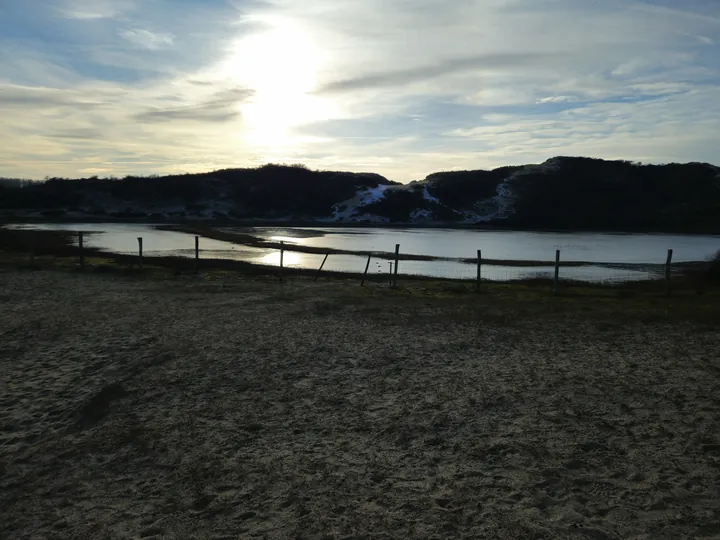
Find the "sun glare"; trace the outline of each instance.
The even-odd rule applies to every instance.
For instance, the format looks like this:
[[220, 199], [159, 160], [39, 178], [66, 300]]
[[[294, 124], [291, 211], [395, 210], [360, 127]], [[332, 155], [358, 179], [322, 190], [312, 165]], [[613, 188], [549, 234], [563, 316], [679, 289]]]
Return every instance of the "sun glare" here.
[[312, 41], [308, 32], [297, 23], [278, 19], [263, 19], [271, 28], [261, 33], [244, 38], [237, 43], [224, 69], [226, 76], [254, 90], [254, 97], [241, 106], [247, 142], [258, 149], [270, 151], [280, 150], [290, 145], [292, 141], [291, 128], [304, 122], [309, 122], [323, 117], [327, 107], [321, 98], [310, 94], [316, 83], [316, 74], [322, 60], [320, 50]]
[[[305, 254], [298, 253], [296, 252], [286, 251], [283, 255], [283, 264], [285, 267], [298, 266], [304, 261], [301, 259], [309, 257]], [[260, 258], [261, 264], [276, 266], [280, 266], [280, 255], [279, 251], [274, 251]]]

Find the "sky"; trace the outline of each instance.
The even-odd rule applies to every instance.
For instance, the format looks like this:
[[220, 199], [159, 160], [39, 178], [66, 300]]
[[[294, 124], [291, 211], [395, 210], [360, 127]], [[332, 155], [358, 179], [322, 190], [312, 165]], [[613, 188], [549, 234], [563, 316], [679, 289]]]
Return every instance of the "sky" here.
[[433, 172], [541, 162], [561, 154], [654, 163], [700, 161], [720, 164], [720, 0], [343, 0], [0, 0], [0, 176], [29, 178], [179, 173], [276, 163], [302, 163], [312, 168], [376, 172], [401, 183], [420, 179]]

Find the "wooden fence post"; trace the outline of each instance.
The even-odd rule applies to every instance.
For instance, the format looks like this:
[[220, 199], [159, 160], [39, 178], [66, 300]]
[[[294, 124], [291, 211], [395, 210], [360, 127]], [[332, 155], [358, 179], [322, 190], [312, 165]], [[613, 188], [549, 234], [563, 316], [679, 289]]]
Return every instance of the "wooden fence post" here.
[[284, 241], [280, 241], [280, 281], [284, 280], [283, 272], [284, 262]]
[[327, 260], [329, 256], [330, 252], [328, 252], [325, 256], [313, 280], [313, 282], [316, 282], [323, 268], [325, 263]]
[[79, 233], [78, 231], [78, 238], [80, 254], [80, 269], [84, 269], [85, 265], [84, 250], [84, 234], [81, 230]]
[[393, 280], [392, 286], [397, 289], [397, 280], [398, 272], [399, 260], [399, 256], [400, 244], [396, 244], [395, 253], [394, 279]]
[[139, 267], [142, 268], [143, 266], [143, 241], [142, 237], [138, 237], [137, 240], [138, 240], [139, 252]]
[[372, 254], [368, 254], [368, 257], [365, 269], [361, 283], [361, 286], [365, 286], [364, 285], [369, 268]]
[[673, 249], [668, 249], [667, 257], [666, 261], [665, 270], [665, 292], [666, 296], [670, 296], [670, 288], [671, 266], [673, 254]]
[[392, 261], [388, 261], [389, 267], [389, 287], [392, 288], [393, 288], [393, 263]]
[[477, 288], [479, 291], [481, 284], [481, 273], [482, 255], [481, 250], [477, 250]]
[[560, 250], [556, 250], [555, 269], [553, 289], [553, 295], [557, 297], [559, 286], [559, 281], [560, 259]]
[[29, 246], [29, 251], [30, 265], [34, 267], [35, 257], [35, 252], [34, 248], [35, 240], [35, 233], [31, 231], [30, 235]]
[[199, 236], [195, 236], [195, 254], [194, 267], [194, 271], [197, 275], [198, 272], [199, 262]]

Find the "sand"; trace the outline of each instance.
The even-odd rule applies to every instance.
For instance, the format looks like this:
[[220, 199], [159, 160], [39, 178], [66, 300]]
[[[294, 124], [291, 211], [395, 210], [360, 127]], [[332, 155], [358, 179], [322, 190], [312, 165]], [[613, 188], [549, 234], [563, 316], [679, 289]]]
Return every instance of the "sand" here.
[[720, 329], [710, 324], [599, 321], [584, 317], [535, 319], [492, 316], [430, 299], [410, 303], [376, 289], [350, 296], [346, 284], [187, 279], [165, 280], [72, 273], [0, 271], [0, 538], [344, 538], [516, 538], [641, 539], [720, 538]]

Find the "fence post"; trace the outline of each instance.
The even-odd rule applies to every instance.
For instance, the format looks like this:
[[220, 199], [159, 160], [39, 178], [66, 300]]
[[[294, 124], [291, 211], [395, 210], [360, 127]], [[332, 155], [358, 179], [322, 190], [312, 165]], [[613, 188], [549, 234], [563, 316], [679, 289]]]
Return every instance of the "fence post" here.
[[280, 241], [280, 281], [284, 280], [283, 272], [284, 262], [284, 241]]
[[394, 279], [392, 283], [393, 288], [397, 288], [397, 280], [398, 272], [399, 260], [399, 256], [400, 244], [396, 244], [395, 253]]
[[482, 257], [481, 250], [477, 250], [477, 288], [479, 291], [481, 284], [481, 271]]
[[368, 257], [365, 269], [361, 283], [361, 286], [365, 286], [364, 285], [369, 268], [372, 254], [368, 254]]
[[328, 252], [325, 256], [313, 280], [313, 282], [316, 282], [323, 268], [325, 263], [327, 260], [329, 256], [330, 252]]
[[393, 263], [392, 261], [388, 261], [389, 267], [389, 287], [392, 288], [393, 288]]
[[78, 231], [78, 238], [80, 254], [80, 269], [84, 269], [85, 265], [84, 250], [84, 234], [81, 230], [79, 233]]
[[555, 269], [554, 278], [553, 291], [553, 295], [557, 297], [559, 285], [560, 256], [560, 250], [556, 250]]
[[30, 235], [29, 246], [29, 251], [30, 265], [34, 267], [35, 255], [34, 247], [35, 239], [35, 233], [31, 231]]
[[194, 267], [194, 271], [197, 275], [198, 272], [199, 262], [199, 236], [195, 236], [195, 254]]
[[139, 267], [142, 268], [143, 266], [143, 241], [142, 237], [138, 237], [137, 240], [138, 240], [139, 252]]
[[673, 254], [673, 249], [668, 249], [667, 258], [665, 268], [665, 292], [666, 296], [670, 296], [670, 288], [671, 266]]

